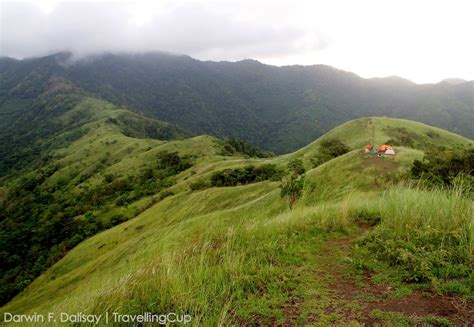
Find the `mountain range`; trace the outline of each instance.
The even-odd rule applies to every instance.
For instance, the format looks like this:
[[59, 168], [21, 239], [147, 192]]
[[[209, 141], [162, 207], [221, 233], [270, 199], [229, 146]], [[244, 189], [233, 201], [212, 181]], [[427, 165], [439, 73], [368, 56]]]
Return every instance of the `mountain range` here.
[[0, 114], [5, 115], [13, 105], [11, 101], [24, 101], [35, 98], [46, 90], [50, 92], [61, 89], [96, 97], [145, 116], [171, 123], [196, 135], [207, 134], [223, 138], [238, 138], [261, 148], [278, 153], [287, 153], [307, 144], [332, 128], [346, 121], [356, 118], [376, 115], [411, 119], [449, 130], [470, 138], [474, 137], [474, 81], [451, 79], [435, 84], [417, 84], [398, 77], [364, 79], [352, 73], [322, 65], [277, 67], [263, 64], [254, 60], [245, 60], [237, 62], [222, 62], [200, 61], [187, 56], [162, 53], [128, 54], [105, 54], [75, 59], [71, 53], [59, 53], [47, 57], [18, 60], [3, 57], [0, 61]]
[[[238, 62], [208, 62], [166, 53], [112, 54], [75, 58], [69, 53], [20, 60], [0, 58], [0, 300], [0, 313], [38, 314], [86, 311], [93, 314], [176, 312], [191, 314], [196, 325], [240, 325], [250, 321], [261, 325], [341, 322], [345, 326], [353, 323], [395, 325], [401, 321], [416, 324], [474, 323], [469, 314], [472, 303], [472, 203], [474, 82], [450, 80], [434, 84], [419, 85], [398, 77], [367, 79], [327, 66], [269, 66], [250, 59]], [[397, 154], [393, 156], [368, 156], [362, 149], [368, 144], [391, 143]], [[407, 316], [381, 312], [390, 305], [403, 305]], [[365, 117], [378, 115], [407, 118], [428, 123], [384, 117]]]

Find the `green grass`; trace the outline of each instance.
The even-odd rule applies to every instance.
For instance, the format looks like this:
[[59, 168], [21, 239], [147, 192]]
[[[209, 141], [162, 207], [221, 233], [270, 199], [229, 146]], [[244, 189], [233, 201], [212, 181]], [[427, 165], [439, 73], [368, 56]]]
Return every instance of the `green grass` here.
[[[327, 288], [324, 278], [315, 278], [315, 272], [324, 271], [318, 258], [327, 239], [346, 233], [354, 233], [356, 221], [361, 219], [375, 226], [359, 244], [352, 261], [361, 268], [379, 271], [381, 277], [399, 284], [394, 296], [400, 298], [409, 295], [411, 288], [402, 285], [404, 277], [416, 276], [427, 279], [433, 289], [472, 296], [466, 271], [470, 265], [466, 260], [472, 253], [472, 202], [456, 192], [439, 189], [424, 189], [401, 183], [413, 160], [423, 156], [423, 150], [398, 146], [398, 156], [382, 158], [369, 157], [361, 150], [368, 140], [367, 118], [342, 125], [314, 143], [292, 154], [267, 159], [251, 159], [219, 156], [220, 149], [213, 138], [205, 136], [173, 141], [128, 138], [101, 121], [94, 122], [89, 133], [66, 148], [57, 151], [57, 161], [61, 167], [47, 182], [52, 185], [62, 178], [70, 182], [70, 192], [75, 193], [80, 186], [97, 184], [108, 172], [124, 177], [138, 167], [148, 166], [158, 152], [166, 150], [194, 156], [195, 165], [177, 176], [175, 185], [169, 189], [176, 194], [154, 203], [151, 196], [138, 201], [123, 209], [132, 219], [83, 241], [15, 298], [0, 310], [25, 313], [55, 311], [101, 313], [114, 311], [132, 314], [146, 312], [175, 312], [192, 314], [194, 324], [211, 325], [256, 321], [263, 323], [284, 322], [283, 306], [292, 299], [305, 299], [300, 318], [303, 322], [310, 313], [320, 312], [322, 324], [341, 319], [343, 311], [327, 315], [323, 311], [329, 305]], [[304, 194], [291, 212], [279, 195], [279, 182], [266, 182], [234, 187], [213, 188], [192, 192], [188, 186], [192, 182], [209, 177], [214, 171], [253, 164], [272, 163], [283, 166], [293, 157], [302, 157], [309, 169], [309, 160], [324, 137], [337, 137], [352, 147], [352, 151], [307, 172]], [[423, 135], [432, 130], [439, 134], [439, 143], [445, 145], [468, 144], [472, 142], [459, 136], [418, 123], [386, 118], [370, 118], [376, 123], [376, 139], [380, 144], [389, 136], [384, 129], [386, 125], [405, 128]], [[111, 163], [79, 185], [76, 180], [107, 153]], [[373, 318], [402, 324], [412, 319], [375, 312]], [[108, 219], [120, 209], [109, 207], [103, 212], [103, 219]], [[395, 267], [394, 274], [389, 274], [390, 267]], [[431, 270], [423, 270], [426, 263]]]
[[422, 283], [428, 282], [434, 289], [442, 293], [461, 294], [468, 298], [472, 296], [472, 264], [471, 260], [473, 252], [472, 235], [472, 202], [454, 190], [411, 188], [401, 185], [390, 189], [382, 194], [378, 199], [368, 204], [364, 210], [380, 218], [380, 223], [361, 241], [355, 251], [356, 262], [361, 268], [385, 273], [394, 276], [398, 282], [407, 281]]
[[396, 327], [420, 325], [421, 326], [443, 326], [441, 327], [454, 326], [447, 319], [438, 317], [428, 316], [423, 317], [413, 316], [407, 316], [401, 313], [397, 312], [386, 311], [375, 309], [370, 314], [370, 318], [374, 319], [378, 324], [385, 326]]

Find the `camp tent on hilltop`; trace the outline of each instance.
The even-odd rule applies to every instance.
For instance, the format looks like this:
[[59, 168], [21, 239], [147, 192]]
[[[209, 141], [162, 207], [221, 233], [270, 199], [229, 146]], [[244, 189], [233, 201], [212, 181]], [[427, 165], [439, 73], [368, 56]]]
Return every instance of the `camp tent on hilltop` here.
[[379, 152], [384, 152], [389, 149], [391, 149], [391, 146], [386, 144], [384, 144], [380, 146], [377, 150]]
[[385, 151], [385, 155], [395, 155], [395, 151], [392, 149], [388, 149]]

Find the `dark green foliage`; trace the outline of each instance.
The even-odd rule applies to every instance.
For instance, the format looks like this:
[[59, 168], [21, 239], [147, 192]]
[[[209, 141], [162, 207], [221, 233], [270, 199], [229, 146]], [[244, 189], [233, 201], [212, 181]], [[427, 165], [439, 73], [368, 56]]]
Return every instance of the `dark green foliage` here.
[[[37, 167], [44, 166], [49, 160], [49, 152], [54, 149], [65, 145], [81, 137], [87, 130], [79, 128], [84, 122], [83, 120], [72, 121], [67, 124], [61, 122], [56, 118], [72, 109], [81, 99], [76, 95], [58, 95], [54, 97], [46, 97], [39, 100], [24, 103], [25, 107], [19, 107], [13, 114], [0, 118], [0, 163], [0, 177], [4, 176], [12, 172], [19, 171], [26, 167], [37, 166]], [[68, 132], [51, 142], [44, 141], [68, 130]]]
[[291, 210], [296, 202], [301, 196], [303, 191], [305, 179], [304, 173], [306, 172], [303, 162], [301, 158], [295, 158], [290, 161], [287, 166], [287, 169], [290, 175], [284, 178], [280, 186], [281, 190], [280, 195], [281, 197], [286, 199], [290, 209]]
[[439, 185], [452, 186], [454, 178], [460, 174], [468, 176], [471, 176], [471, 182], [474, 182], [472, 178], [474, 175], [474, 149], [458, 150], [460, 149], [449, 149], [433, 148], [427, 151], [422, 161], [418, 160], [414, 161], [411, 171], [413, 178], [422, 178], [434, 184]]
[[179, 172], [183, 171], [191, 167], [192, 165], [190, 158], [181, 158], [177, 152], [171, 152], [163, 151], [158, 153], [157, 157], [158, 161], [158, 169], [169, 170], [175, 174]]
[[225, 140], [223, 146], [222, 155], [233, 155], [238, 153], [247, 155], [251, 157], [258, 157], [262, 158], [274, 156], [271, 152], [261, 150], [241, 140], [234, 138], [230, 138], [232, 139]]
[[123, 113], [117, 118], [108, 118], [106, 122], [120, 127], [121, 130], [124, 135], [135, 138], [147, 138], [163, 140], [167, 140], [187, 137], [191, 135], [191, 133], [175, 126], [174, 124], [166, 123], [156, 120], [146, 119], [148, 118], [128, 113]]
[[[165, 189], [175, 183], [173, 176], [193, 165], [190, 158], [179, 156], [177, 152], [160, 152], [156, 158], [156, 162], [151, 167], [140, 170], [137, 174], [122, 178], [112, 174], [105, 174], [102, 183], [92, 188], [86, 188], [78, 195], [69, 194], [66, 190], [68, 181], [57, 183], [54, 190], [46, 189], [42, 185], [46, 178], [54, 173], [59, 168], [55, 166], [47, 166], [43, 169], [38, 170], [36, 175], [22, 178], [8, 195], [6, 201], [0, 203], [0, 261], [0, 305], [5, 303], [30, 283], [34, 278], [61, 258], [78, 243], [100, 231], [124, 222], [130, 218], [122, 214], [115, 214], [107, 224], [99, 220], [92, 212], [100, 210], [114, 203], [119, 206], [125, 206], [145, 196], [159, 193], [160, 200], [173, 194]], [[98, 171], [105, 168], [106, 162], [98, 163]]]
[[371, 227], [376, 225], [380, 223], [381, 221], [381, 217], [380, 213], [376, 212], [372, 212], [365, 209], [355, 212], [353, 215], [354, 220], [360, 224], [366, 225]]
[[370, 254], [367, 254], [381, 261], [386, 262], [391, 266], [396, 267], [402, 272], [402, 279], [406, 281], [415, 282], [426, 282], [440, 280], [462, 280], [466, 281], [472, 273], [470, 265], [470, 259], [469, 250], [465, 245], [465, 235], [454, 233], [448, 233], [444, 230], [438, 230], [432, 229], [424, 230], [418, 229], [412, 231], [404, 237], [402, 237], [390, 228], [385, 228], [379, 227], [373, 231], [369, 235], [359, 242], [359, 245], [366, 249]]
[[210, 182], [212, 186], [219, 187], [242, 185], [259, 182], [267, 180], [271, 180], [276, 181], [281, 179], [283, 175], [283, 171], [273, 164], [265, 164], [257, 167], [250, 165], [243, 168], [230, 169], [226, 169], [222, 171], [216, 172], [212, 174]]
[[304, 175], [296, 176], [298, 175], [292, 175], [289, 177], [284, 179], [280, 186], [281, 190], [280, 195], [283, 198], [285, 198], [289, 206], [290, 210], [293, 208], [296, 202], [301, 196], [303, 192], [305, 177]]
[[350, 148], [344, 143], [341, 140], [332, 138], [334, 139], [326, 139], [321, 142], [318, 153], [311, 159], [314, 168], [334, 158], [344, 154], [350, 151]]
[[304, 174], [306, 170], [303, 163], [302, 159], [296, 158], [297, 159], [292, 159], [288, 164], [288, 169], [293, 176], [296, 176]]

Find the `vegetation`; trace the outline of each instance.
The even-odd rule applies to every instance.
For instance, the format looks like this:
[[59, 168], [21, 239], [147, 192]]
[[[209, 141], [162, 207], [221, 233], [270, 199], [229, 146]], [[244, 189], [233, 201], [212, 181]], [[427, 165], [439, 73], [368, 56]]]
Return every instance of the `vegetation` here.
[[321, 142], [319, 151], [311, 160], [313, 167], [316, 167], [330, 160], [346, 153], [350, 151], [350, 148], [344, 143], [338, 139], [327, 139]]
[[[62, 180], [51, 188], [45, 185], [45, 180], [58, 170], [58, 166], [51, 166], [39, 171], [34, 175], [22, 177], [17, 184], [10, 192], [4, 204], [0, 203], [0, 225], [3, 231], [0, 237], [2, 248], [0, 303], [4, 304], [13, 296], [23, 289], [38, 275], [60, 259], [71, 249], [84, 239], [129, 219], [122, 214], [114, 214], [108, 221], [98, 220], [93, 212], [101, 211], [109, 205], [128, 206], [144, 197], [156, 194], [175, 183], [174, 176], [192, 165], [189, 159], [180, 157], [177, 152], [162, 151], [157, 154], [155, 165], [141, 170], [136, 174], [121, 178], [115, 174], [105, 174], [102, 181], [92, 187], [83, 187], [81, 192], [75, 196], [67, 189], [67, 183]], [[96, 169], [103, 169], [108, 159], [100, 163]], [[23, 246], [17, 246], [19, 241]], [[79, 178], [79, 183], [83, 180]]]
[[304, 174], [306, 170], [302, 159], [296, 158], [288, 161], [288, 167], [289, 175], [284, 178], [280, 186], [281, 190], [279, 195], [286, 200], [288, 204], [290, 210], [292, 210], [296, 202], [302, 195], [304, 187], [305, 178]]
[[304, 186], [304, 176], [295, 176], [293, 175], [285, 179], [284, 179], [281, 185], [281, 189], [280, 196], [286, 199], [290, 210], [292, 210], [296, 202], [302, 195], [303, 190]]
[[232, 186], [242, 185], [259, 182], [267, 180], [277, 181], [281, 179], [283, 175], [283, 171], [274, 164], [263, 164], [263, 165], [256, 167], [252, 165], [247, 166], [243, 168], [230, 169], [226, 169], [222, 171], [214, 172], [211, 177], [210, 184], [217, 187]]
[[222, 151], [222, 155], [228, 155], [243, 154], [252, 157], [257, 157], [264, 158], [274, 156], [271, 152], [261, 150], [239, 139], [232, 138], [224, 141], [224, 143]]
[[413, 178], [422, 178], [436, 185], [453, 186], [454, 183], [459, 175], [464, 175], [467, 184], [473, 184], [474, 180], [474, 148], [462, 150], [458, 150], [438, 148], [435, 147], [427, 151], [422, 161], [418, 160], [415, 160], [411, 171]]
[[[306, 145], [336, 126], [352, 119], [375, 115], [397, 117], [415, 120], [456, 132], [468, 137], [474, 137], [472, 126], [474, 101], [472, 82], [451, 85], [444, 83], [429, 85], [419, 85], [398, 79], [362, 79], [351, 73], [320, 65], [305, 67], [298, 66], [274, 67], [251, 60], [236, 62], [204, 62], [185, 56], [179, 56], [162, 53], [150, 53], [130, 55], [106, 55], [69, 62], [67, 53], [23, 61], [6, 58], [0, 59], [0, 98], [2, 117], [11, 122], [10, 113], [14, 101], [18, 104], [41, 95], [45, 86], [49, 86], [49, 93], [68, 90], [94, 96], [145, 115], [169, 122], [191, 131], [196, 135], [209, 134], [220, 138], [235, 137], [260, 148], [278, 153], [288, 153]], [[159, 139], [163, 133], [156, 133]]]
[[[0, 190], [0, 201], [5, 209], [23, 197], [26, 205], [31, 204], [37, 190], [51, 194], [54, 199], [43, 199], [44, 207], [52, 209], [54, 216], [45, 216], [28, 232], [14, 233], [23, 216], [8, 220], [8, 232], [0, 235], [15, 235], [18, 245], [37, 236], [36, 231], [54, 226], [46, 240], [58, 240], [71, 232], [75, 222], [82, 222], [83, 226], [103, 226], [110, 227], [79, 242], [72, 248], [59, 248], [68, 252], [2, 308], [0, 312], [37, 313], [54, 312], [120, 313], [167, 312], [190, 313], [196, 325], [240, 325], [245, 323], [302, 325], [312, 323], [321, 325], [366, 323], [368, 319], [384, 324], [397, 323], [462, 324], [466, 316], [460, 312], [442, 318], [428, 312], [420, 316], [387, 312], [381, 306], [389, 301], [409, 302], [422, 291], [427, 304], [438, 293], [457, 295], [448, 299], [457, 304], [461, 295], [466, 302], [472, 300], [472, 228], [471, 224], [472, 210], [465, 179], [448, 188], [423, 187], [424, 183], [412, 184], [402, 179], [411, 174], [413, 161], [423, 159], [423, 151], [400, 145], [396, 156], [380, 158], [366, 156], [362, 150], [371, 134], [368, 124], [376, 123], [375, 143], [389, 139], [385, 126], [404, 127], [424, 140], [429, 138], [428, 133], [437, 133], [437, 143], [453, 149], [471, 145], [472, 141], [422, 124], [385, 118], [357, 120], [337, 128], [308, 146], [294, 153], [270, 158], [222, 157], [223, 144], [208, 136], [172, 141], [127, 137], [121, 126], [104, 122], [114, 112], [108, 111], [106, 116], [87, 124], [87, 134], [51, 152], [51, 161], [39, 170], [31, 167], [17, 176], [10, 175]], [[99, 198], [106, 197], [100, 207], [67, 218], [64, 209], [53, 210], [60, 194], [67, 196], [67, 204], [94, 190]], [[310, 162], [326, 139], [336, 139], [354, 150], [309, 170]], [[287, 180], [297, 182], [295, 202], [290, 206], [280, 199]], [[35, 247], [25, 254], [25, 258], [36, 258]], [[338, 288], [353, 284], [354, 288], [347, 292]], [[92, 197], [87, 203], [78, 200], [78, 204], [93, 205]], [[285, 176], [283, 183], [274, 183]], [[363, 293], [367, 287], [373, 293]], [[374, 292], [383, 289], [383, 294]]]
[[[399, 278], [404, 281], [429, 284], [440, 291], [472, 296], [472, 253], [471, 222], [472, 214], [470, 200], [464, 196], [470, 192], [457, 188], [453, 190], [440, 188], [432, 189], [415, 188], [399, 186], [385, 192], [379, 200], [369, 205], [367, 210], [380, 221], [370, 233], [360, 241], [356, 252], [359, 259], [358, 263], [361, 268], [378, 271], [381, 262], [386, 263], [399, 273]], [[466, 183], [461, 183], [458, 187], [464, 187]]]

